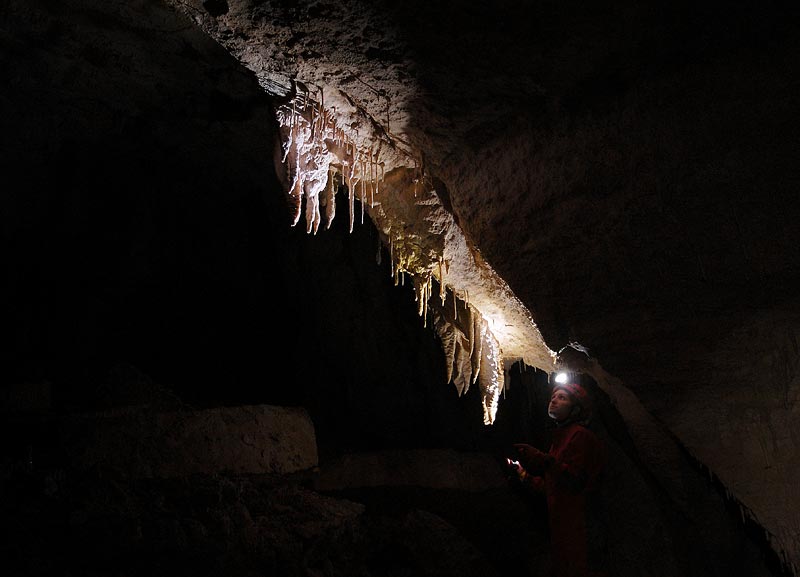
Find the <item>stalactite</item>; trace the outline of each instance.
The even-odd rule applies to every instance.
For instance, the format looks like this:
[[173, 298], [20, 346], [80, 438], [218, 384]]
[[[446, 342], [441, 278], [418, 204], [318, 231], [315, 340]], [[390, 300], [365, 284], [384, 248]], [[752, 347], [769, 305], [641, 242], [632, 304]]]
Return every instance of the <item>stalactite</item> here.
[[383, 178], [380, 157], [382, 150], [383, 142], [379, 141], [378, 145], [378, 149], [375, 154], [375, 180], [376, 184], [375, 189], [375, 195], [378, 196], [379, 194], [379, 188], [380, 182]]
[[335, 196], [336, 198], [336, 191], [338, 187], [335, 183], [337, 173], [329, 168], [326, 192], [326, 229], [330, 228], [335, 217], [336, 209]]
[[[360, 210], [361, 224], [363, 225], [364, 221], [365, 203], [365, 182], [362, 175], [361, 185], [360, 204]], [[363, 171], [362, 174], [363, 176]]]
[[292, 99], [292, 103], [291, 114], [289, 122], [288, 133], [288, 137], [284, 147], [284, 152], [282, 160], [282, 163], [285, 163], [290, 150], [292, 145], [294, 141], [294, 133], [296, 129], [297, 117], [296, 107], [296, 103], [295, 99]]
[[486, 321], [482, 319], [481, 323], [480, 340], [482, 344], [481, 349], [481, 369], [479, 377], [483, 403], [484, 425], [490, 425], [494, 422], [500, 395], [504, 387], [504, 370], [502, 356], [499, 346]]
[[310, 108], [309, 124], [310, 126], [310, 139], [312, 142], [315, 138], [316, 130], [315, 132], [316, 126], [316, 116], [315, 114], [316, 108], [312, 103], [310, 107], [307, 104], [306, 108]]
[[370, 150], [369, 162], [370, 182], [370, 207], [374, 209], [375, 180], [374, 173], [374, 159], [372, 151]]
[[423, 316], [424, 312], [424, 295], [425, 285], [424, 281], [415, 279], [415, 294], [417, 301], [417, 310], [418, 316]]
[[438, 263], [439, 273], [439, 294], [441, 301], [442, 305], [444, 306], [446, 298], [446, 288], [444, 275], [443, 268], [443, 262], [441, 256]]
[[[447, 342], [440, 339], [445, 353], [446, 377], [446, 382], [450, 383], [455, 381], [454, 374], [456, 367], [456, 352], [457, 348], [455, 342]], [[460, 396], [458, 384], [456, 384], [456, 389]]]
[[319, 125], [317, 129], [321, 135], [320, 140], [325, 136], [324, 129], [325, 131], [325, 108], [322, 106], [325, 101], [325, 94], [321, 87], [319, 90], [319, 103], [317, 106], [317, 117], [319, 120]]
[[[346, 186], [352, 195], [358, 194], [353, 176], [358, 172], [358, 152], [354, 144], [350, 142], [345, 131], [337, 125], [335, 114], [325, 108], [325, 89], [317, 86], [313, 93], [301, 82], [295, 80], [296, 94], [290, 101], [278, 108], [276, 116], [284, 136], [282, 163], [290, 162], [286, 172], [290, 183], [288, 189], [292, 226], [298, 224], [302, 212], [306, 217], [306, 232], [317, 232], [324, 218], [320, 213], [324, 205], [326, 225], [329, 229], [336, 214], [336, 197], [339, 185], [330, 179], [336, 178], [336, 171], [330, 168], [337, 155], [342, 168], [341, 185]], [[347, 197], [351, 212], [350, 225], [351, 233], [354, 223], [354, 198]], [[305, 211], [301, 205], [306, 202]]]
[[353, 182], [354, 174], [354, 164], [352, 160], [348, 172], [348, 197], [349, 219], [349, 232], [352, 233], [354, 225], [354, 212], [355, 190], [356, 183]]
[[474, 383], [482, 369], [482, 364], [483, 348], [484, 344], [481, 331], [483, 319], [474, 309], [470, 309], [472, 314], [473, 321], [472, 334], [472, 349], [470, 357], [472, 361], [472, 365], [473, 383]]
[[302, 176], [299, 172], [299, 166], [296, 167], [294, 186], [292, 188], [293, 204], [292, 226], [294, 226], [298, 223], [301, 212], [302, 198]]
[[358, 153], [354, 143], [352, 147], [353, 154], [350, 160], [351, 164], [350, 177], [351, 185], [350, 189], [349, 206], [350, 215], [349, 228], [349, 232], [353, 233], [354, 217], [354, 208], [355, 192], [354, 187], [358, 184], [352, 182], [355, 175], [356, 165], [358, 158]]
[[428, 280], [426, 279], [422, 281], [422, 320], [422, 326], [427, 328], [428, 324], [427, 322], [428, 318], [428, 295], [429, 291]]
[[301, 131], [303, 131], [298, 118], [296, 125], [295, 139], [295, 162], [294, 185], [292, 188], [292, 194], [296, 197], [294, 200], [294, 212], [292, 220], [292, 227], [298, 223], [301, 212], [302, 198], [303, 191], [302, 186], [303, 177], [300, 162], [302, 151], [302, 144]]
[[320, 95], [320, 101], [319, 105], [318, 116], [320, 119], [320, 125], [319, 129], [320, 133], [324, 135], [325, 126], [325, 122], [326, 118], [325, 119], [324, 100], [324, 89], [320, 87], [319, 89]]
[[[389, 240], [390, 258], [390, 264], [391, 276], [395, 279], [395, 268], [394, 247], [394, 243], [392, 238], [390, 236]], [[395, 284], [396, 287], [396, 281]]]
[[322, 219], [320, 216], [319, 207], [319, 195], [315, 194], [306, 194], [306, 232], [317, 234], [317, 230], [319, 229], [319, 224]]
[[428, 302], [430, 297], [431, 291], [431, 278], [432, 277], [428, 276], [425, 281], [424, 301], [423, 326], [427, 328], [427, 322]]
[[361, 155], [362, 159], [360, 164], [361, 180], [361, 192], [360, 196], [361, 206], [361, 222], [363, 225], [364, 219], [365, 206], [367, 201], [368, 177], [367, 172], [365, 168], [367, 161], [364, 155], [366, 151], [362, 151]]
[[[307, 232], [316, 234], [322, 221], [321, 208], [325, 207], [326, 225], [329, 229], [336, 214], [336, 197], [340, 186], [347, 186], [350, 234], [354, 229], [356, 194], [360, 200], [362, 225], [367, 202], [372, 210], [380, 204], [381, 181], [385, 179], [385, 163], [381, 161], [383, 141], [378, 141], [376, 150], [371, 144], [359, 141], [357, 129], [355, 139], [350, 138], [350, 131], [337, 126], [336, 115], [326, 110], [324, 88], [318, 87], [314, 95], [299, 82], [296, 97], [282, 108], [280, 125], [288, 128], [282, 161], [293, 167], [290, 194], [295, 209], [293, 225], [297, 224], [301, 212], [305, 213]], [[455, 291], [448, 291], [449, 262], [439, 255], [436, 269], [421, 269], [415, 245], [390, 231], [385, 235], [389, 244], [390, 270], [395, 285], [404, 285], [406, 272], [414, 284], [419, 316], [423, 317], [423, 324], [427, 329], [428, 321], [437, 324], [437, 316], [444, 316], [448, 292], [453, 292], [452, 321], [441, 321], [453, 325], [436, 331], [450, 335], [447, 347], [447, 376], [455, 385], [460, 396], [464, 394], [472, 384], [481, 380], [485, 423], [493, 422], [498, 399], [505, 381], [497, 343], [480, 314], [471, 308], [468, 291], [464, 291], [463, 325], [458, 327], [458, 298]], [[414, 157], [413, 188], [416, 199], [420, 182], [425, 186], [425, 171], [424, 156]], [[432, 298], [433, 280], [438, 277], [441, 308]], [[380, 266], [382, 256], [380, 238], [375, 259]]]
[[349, 218], [349, 232], [352, 233], [354, 224], [354, 192], [352, 186], [352, 175], [350, 181], [351, 186], [348, 187], [348, 196]]

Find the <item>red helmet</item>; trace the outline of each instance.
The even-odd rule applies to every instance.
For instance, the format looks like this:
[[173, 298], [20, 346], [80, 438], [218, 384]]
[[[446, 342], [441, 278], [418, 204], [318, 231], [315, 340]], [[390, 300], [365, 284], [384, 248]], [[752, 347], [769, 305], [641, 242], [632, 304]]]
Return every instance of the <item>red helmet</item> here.
[[590, 417], [592, 409], [591, 400], [586, 390], [582, 386], [577, 383], [566, 383], [564, 384], [558, 384], [554, 387], [553, 391], [560, 389], [564, 390], [571, 398], [574, 404], [580, 406], [581, 410], [580, 416], [583, 421]]

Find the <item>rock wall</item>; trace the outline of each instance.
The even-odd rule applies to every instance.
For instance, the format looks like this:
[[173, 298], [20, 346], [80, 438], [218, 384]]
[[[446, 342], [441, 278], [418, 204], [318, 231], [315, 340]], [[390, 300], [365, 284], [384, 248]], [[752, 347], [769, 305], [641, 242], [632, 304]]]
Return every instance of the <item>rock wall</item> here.
[[198, 474], [211, 475], [223, 473], [281, 477], [310, 470], [318, 466], [317, 444], [313, 424], [305, 409], [269, 406], [240, 406], [236, 407], [166, 412], [136, 409], [121, 410], [64, 417], [54, 426], [64, 459], [75, 469], [95, 471], [130, 479], [153, 478], [163, 479], [185, 477]]

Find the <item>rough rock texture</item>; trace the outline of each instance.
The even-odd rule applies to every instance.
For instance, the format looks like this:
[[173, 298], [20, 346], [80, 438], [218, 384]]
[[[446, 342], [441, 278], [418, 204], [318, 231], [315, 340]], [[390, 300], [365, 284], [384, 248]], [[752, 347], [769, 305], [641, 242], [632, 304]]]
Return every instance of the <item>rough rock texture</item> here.
[[438, 489], [444, 488], [474, 491], [502, 488], [508, 486], [508, 479], [502, 473], [502, 469], [490, 455], [479, 453], [460, 453], [444, 450], [417, 450], [415, 451], [347, 454], [326, 463], [314, 485], [319, 491], [326, 491], [370, 487], [403, 486], [417, 486]]
[[188, 410], [169, 412], [129, 409], [64, 417], [56, 426], [65, 457], [77, 469], [104, 471], [126, 478], [164, 478], [185, 477], [197, 474], [213, 475], [217, 473], [254, 474], [280, 476], [310, 470], [318, 465], [316, 438], [313, 425], [305, 409], [268, 406], [244, 406], [209, 409], [201, 411]]
[[261, 476], [196, 475], [175, 480], [155, 480], [128, 484], [117, 479], [65, 476], [48, 482], [51, 488], [46, 500], [34, 499], [34, 486], [14, 502], [3, 501], [2, 529], [17, 537], [0, 545], [5, 569], [15, 575], [103, 574], [164, 575], [179, 574], [284, 577], [305, 577], [309, 575], [354, 575], [366, 577], [390, 575], [450, 576], [465, 575], [477, 577], [498, 575], [479, 550], [441, 517], [425, 511], [409, 511], [397, 519], [370, 512], [360, 503], [324, 496], [294, 484], [274, 485]]
[[[634, 391], [696, 457], [713, 469], [796, 567], [800, 562], [800, 505], [793, 481], [798, 465], [797, 289], [800, 264], [798, 181], [798, 23], [796, 9], [783, 3], [623, 3], [604, 8], [567, 3], [455, 2], [408, 2], [404, 3], [250, 2], [225, 2], [217, 12], [200, 2], [175, 3], [259, 77], [267, 90], [282, 97], [295, 80], [320, 87], [331, 103], [340, 97], [358, 104], [344, 122], [355, 129], [358, 143], [383, 142], [411, 155], [404, 163], [401, 153], [385, 161], [415, 168], [423, 158], [427, 175], [442, 183], [435, 192], [469, 242], [530, 312], [546, 346], [555, 351], [575, 340]], [[468, 285], [457, 271], [445, 280], [461, 296]], [[500, 339], [513, 362], [510, 341]]]
[[[387, 227], [418, 243], [404, 258], [438, 253], [446, 230], [469, 266], [477, 262], [496, 284], [533, 323], [542, 360], [573, 340], [590, 348], [592, 376], [616, 404], [632, 442], [620, 444], [612, 472], [632, 471], [618, 482], [615, 514], [624, 520], [630, 495], [642, 510], [612, 529], [631, 572], [644, 566], [667, 575], [759, 574], [763, 569], [736, 528], [756, 528], [787, 573], [798, 564], [798, 323], [798, 73], [797, 9], [777, 3], [622, 3], [606, 10], [577, 3], [519, 2], [170, 2], [90, 2], [3, 2], [0, 63], [7, 89], [0, 93], [0, 160], [8, 182], [1, 215], [9, 294], [0, 305], [14, 339], [3, 353], [4, 383], [30, 383], [53, 396], [16, 407], [66, 413], [112, 407], [107, 370], [127, 361], [195, 405], [305, 405], [314, 420], [321, 455], [400, 447], [497, 448], [514, 393], [499, 397], [496, 429], [485, 428], [476, 386], [459, 397], [414, 300], [429, 283], [396, 287]], [[336, 123], [408, 183], [402, 195], [414, 200], [411, 184], [423, 184], [428, 209], [459, 229], [394, 217], [367, 222], [348, 232], [345, 190], [333, 226], [312, 236], [290, 227], [280, 158], [285, 139], [276, 115], [297, 93], [298, 81], [344, 115]], [[26, 493], [17, 472], [46, 465], [38, 450], [53, 440], [25, 414], [3, 419], [3, 486], [13, 495]], [[45, 476], [34, 500], [3, 502], [19, 509], [5, 519], [33, 521], [44, 510], [56, 516], [43, 527], [55, 541], [82, 523], [81, 507], [47, 509], [57, 478]], [[413, 269], [445, 281], [464, 303], [470, 278], [442, 277], [435, 257]], [[39, 552], [37, 575], [53, 569], [36, 533], [21, 532], [17, 541]], [[249, 525], [222, 515], [208, 546]], [[85, 500], [116, 509], [127, 502], [111, 491]], [[183, 541], [181, 523], [156, 524], [177, 548]], [[388, 559], [407, 559], [407, 548], [385, 548]], [[137, 522], [117, 527], [136, 542]], [[158, 535], [145, 550], [158, 558]]]
[[[318, 230], [321, 191], [328, 189], [327, 198], [335, 194], [332, 169], [349, 190], [351, 224], [353, 219], [352, 197], [357, 196], [380, 214], [373, 216], [398, 268], [418, 277], [417, 286], [428, 287], [432, 276], [440, 283], [442, 293], [449, 289], [494, 325], [491, 342], [502, 351], [492, 353], [482, 375], [486, 396], [494, 397], [502, 390], [504, 369], [519, 360], [546, 370], [552, 369], [554, 353], [545, 343], [528, 311], [458, 227], [458, 213], [435, 210], [447, 205], [447, 189], [434, 193], [441, 175], [427, 165], [427, 154], [438, 160], [445, 142], [417, 144], [421, 137], [415, 123], [437, 123], [449, 110], [430, 113], [426, 104], [416, 105], [423, 87], [412, 71], [421, 60], [393, 17], [401, 19], [418, 8], [410, 5], [397, 12], [395, 5], [354, 1], [337, 4], [324, 2], [304, 4], [225, 2], [216, 10], [199, 1], [173, 3], [254, 72], [268, 92], [283, 102], [277, 113], [282, 127], [284, 167], [289, 200], [295, 224], [304, 211], [308, 232]], [[413, 211], [416, 204], [433, 206], [426, 217], [404, 218], [405, 205]], [[389, 175], [389, 188], [379, 195], [373, 184]], [[418, 289], [417, 300], [427, 301], [431, 292]], [[489, 425], [494, 417], [494, 401], [486, 418]], [[384, 196], [396, 206], [384, 211]], [[458, 129], [444, 137], [459, 139]], [[410, 112], [423, 114], [412, 122]]]

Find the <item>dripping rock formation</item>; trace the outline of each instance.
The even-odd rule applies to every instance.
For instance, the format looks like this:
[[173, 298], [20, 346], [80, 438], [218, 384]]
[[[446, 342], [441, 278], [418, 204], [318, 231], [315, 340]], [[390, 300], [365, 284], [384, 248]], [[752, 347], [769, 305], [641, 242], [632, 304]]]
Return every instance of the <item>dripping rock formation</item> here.
[[683, 577], [796, 575], [800, 562], [800, 347], [800, 162], [800, 22], [795, 5], [779, 2], [622, 2], [610, 7], [547, 1], [171, 0], [122, 2], [7, 0], [0, 4], [2, 153], [3, 315], [12, 343], [2, 351], [2, 422], [3, 558], [13, 574], [477, 576], [540, 575], [549, 569], [545, 510], [506, 479], [502, 463], [511, 443], [525, 441], [547, 448], [546, 406], [554, 370], [567, 370], [592, 390], [611, 459], [603, 496], [613, 575]]

